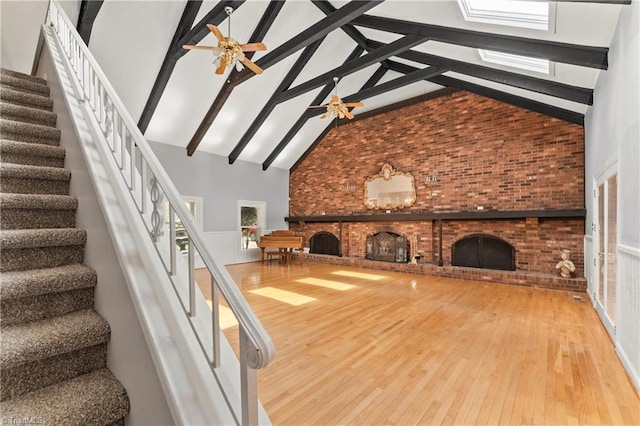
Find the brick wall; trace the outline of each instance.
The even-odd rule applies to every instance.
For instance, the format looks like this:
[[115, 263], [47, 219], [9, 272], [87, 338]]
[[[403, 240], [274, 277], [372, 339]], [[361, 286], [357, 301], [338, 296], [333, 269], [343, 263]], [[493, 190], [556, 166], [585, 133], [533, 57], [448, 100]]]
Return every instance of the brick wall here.
[[[363, 202], [364, 181], [379, 172], [385, 161], [399, 171], [412, 174], [416, 184], [417, 201], [414, 206], [401, 210], [415, 213], [476, 211], [477, 207], [499, 211], [584, 208], [584, 136], [582, 127], [466, 92], [461, 91], [341, 126], [332, 130], [290, 175], [290, 216], [301, 216], [368, 214]], [[451, 244], [469, 233], [482, 232], [501, 237], [515, 246], [518, 270], [551, 273], [562, 248], [571, 249], [573, 262], [578, 266], [577, 277], [582, 275], [582, 251], [583, 220], [549, 220], [525, 219], [510, 221], [445, 221], [443, 228], [443, 262], [450, 265]], [[438, 235], [431, 222], [369, 222], [343, 224], [343, 249], [345, 256], [363, 257], [366, 234], [383, 230], [409, 235], [415, 233], [419, 235], [419, 245], [429, 261], [437, 261]], [[303, 226], [292, 224], [292, 228], [304, 233], [308, 238], [317, 230], [328, 230], [338, 236], [337, 224], [308, 224]], [[428, 182], [431, 175], [439, 178], [438, 183]], [[348, 184], [355, 185], [356, 190], [349, 190]]]

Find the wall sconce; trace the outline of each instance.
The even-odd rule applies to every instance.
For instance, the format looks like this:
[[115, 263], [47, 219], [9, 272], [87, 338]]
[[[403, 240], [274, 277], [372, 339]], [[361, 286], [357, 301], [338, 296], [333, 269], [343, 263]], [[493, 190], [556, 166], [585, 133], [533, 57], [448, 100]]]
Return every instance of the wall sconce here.
[[347, 191], [350, 192], [354, 192], [356, 188], [356, 185], [353, 183], [347, 183], [346, 186]]
[[440, 176], [436, 175], [430, 175], [425, 177], [425, 183], [428, 185], [436, 185], [441, 183], [441, 179]]

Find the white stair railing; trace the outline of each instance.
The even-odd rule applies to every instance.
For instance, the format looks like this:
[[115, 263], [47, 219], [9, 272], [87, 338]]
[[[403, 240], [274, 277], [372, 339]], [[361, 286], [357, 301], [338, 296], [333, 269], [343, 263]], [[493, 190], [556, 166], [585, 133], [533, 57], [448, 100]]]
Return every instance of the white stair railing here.
[[[216, 381], [216, 368], [220, 366], [220, 320], [219, 295], [224, 298], [238, 323], [241, 407], [239, 414], [227, 398], [227, 403], [237, 422], [244, 425], [258, 424], [257, 370], [267, 366], [275, 354], [273, 342], [227, 271], [217, 263], [207, 249], [201, 231], [193, 224], [191, 216], [175, 187], [93, 56], [59, 5], [52, 1], [50, 5], [50, 22], [76, 79], [78, 98], [89, 105], [95, 120], [104, 135], [114, 163], [118, 168], [133, 201], [171, 281], [175, 292], [175, 302], [180, 304], [211, 368], [212, 379]], [[211, 337], [192, 321], [196, 315], [196, 289], [194, 261], [197, 252], [200, 256], [211, 278], [212, 307], [211, 312]], [[176, 216], [181, 222], [188, 237], [186, 283], [181, 279], [180, 268], [183, 262], [176, 243]]]

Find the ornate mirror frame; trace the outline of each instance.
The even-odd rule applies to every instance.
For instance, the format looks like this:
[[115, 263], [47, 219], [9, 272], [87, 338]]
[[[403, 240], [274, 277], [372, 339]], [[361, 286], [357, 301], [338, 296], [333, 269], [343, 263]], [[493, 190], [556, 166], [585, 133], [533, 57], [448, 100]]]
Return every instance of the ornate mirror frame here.
[[380, 172], [368, 178], [364, 184], [364, 203], [366, 208], [371, 209], [400, 209], [412, 206], [416, 201], [416, 195], [414, 179], [411, 174], [403, 172], [399, 172], [387, 163], [384, 163]]

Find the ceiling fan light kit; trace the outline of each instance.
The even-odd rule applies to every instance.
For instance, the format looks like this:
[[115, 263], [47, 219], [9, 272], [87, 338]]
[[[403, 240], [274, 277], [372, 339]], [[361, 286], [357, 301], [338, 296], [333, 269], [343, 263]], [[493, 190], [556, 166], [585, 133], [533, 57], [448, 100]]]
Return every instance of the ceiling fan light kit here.
[[229, 18], [228, 25], [228, 32], [229, 36], [225, 37], [215, 25], [211, 24], [207, 24], [208, 28], [218, 40], [217, 46], [203, 46], [183, 45], [183, 49], [198, 50], [211, 50], [214, 57], [213, 63], [216, 67], [215, 74], [223, 74], [227, 66], [235, 67], [237, 71], [241, 71], [245, 66], [257, 74], [261, 74], [263, 70], [249, 59], [246, 56], [244, 52], [262, 51], [267, 49], [265, 45], [260, 42], [256, 43], [240, 44], [230, 36], [231, 30], [231, 15], [235, 9], [228, 6], [224, 8]]
[[334, 85], [334, 92], [329, 103], [322, 105], [313, 105], [308, 108], [325, 108], [328, 110], [321, 116], [322, 120], [330, 115], [336, 116], [336, 119], [341, 119], [346, 118], [350, 120], [354, 118], [354, 115], [350, 112], [348, 108], [362, 107], [365, 104], [361, 102], [343, 103], [339, 97], [337, 93], [337, 84], [340, 78], [336, 77], [333, 77]]

